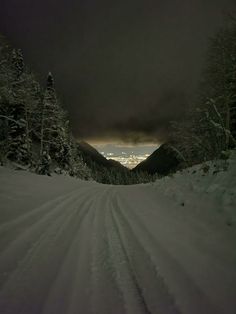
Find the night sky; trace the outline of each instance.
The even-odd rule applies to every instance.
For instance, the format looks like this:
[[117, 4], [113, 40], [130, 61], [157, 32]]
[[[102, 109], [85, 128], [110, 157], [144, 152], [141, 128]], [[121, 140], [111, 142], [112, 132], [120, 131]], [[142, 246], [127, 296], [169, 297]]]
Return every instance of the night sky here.
[[121, 0], [117, 1], [107, 0], [44, 0], [39, 1], [25, 0], [0, 0], [0, 31], [17, 47], [22, 48], [27, 62], [43, 83], [49, 71], [53, 71], [57, 90], [70, 115], [75, 136], [87, 140], [101, 142], [119, 141], [139, 143], [165, 141], [168, 136], [168, 126], [170, 121], [181, 117], [187, 105], [192, 99], [199, 80], [207, 45], [207, 39], [221, 26], [225, 13], [235, 10], [236, 0]]

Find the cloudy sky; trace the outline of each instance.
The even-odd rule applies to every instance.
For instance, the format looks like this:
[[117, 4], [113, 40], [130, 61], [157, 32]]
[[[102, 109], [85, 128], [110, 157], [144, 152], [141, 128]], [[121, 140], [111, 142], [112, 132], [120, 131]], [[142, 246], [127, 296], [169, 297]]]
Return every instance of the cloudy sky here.
[[222, 23], [222, 16], [236, 8], [236, 0], [86, 0], [0, 0], [0, 30], [14, 45], [23, 49], [26, 61], [38, 75], [43, 84], [48, 71], [53, 72], [59, 94], [69, 112], [73, 125], [74, 134], [79, 138], [100, 143], [112, 142], [155, 143], [167, 140], [169, 122], [182, 116], [187, 103], [191, 101], [197, 86], [202, 68], [207, 45], [207, 38], [213, 34]]

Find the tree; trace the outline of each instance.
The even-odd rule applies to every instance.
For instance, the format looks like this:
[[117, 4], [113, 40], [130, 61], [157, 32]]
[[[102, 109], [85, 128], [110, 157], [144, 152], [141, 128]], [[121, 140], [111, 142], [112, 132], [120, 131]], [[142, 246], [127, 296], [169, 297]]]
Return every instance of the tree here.
[[26, 98], [26, 93], [25, 82], [27, 79], [27, 75], [25, 72], [25, 68], [24, 64], [23, 57], [21, 50], [16, 50], [14, 49], [11, 54], [10, 61], [11, 61], [10, 65], [6, 70], [8, 71], [7, 76], [8, 79], [5, 86], [5, 102], [5, 115], [8, 125], [8, 130], [7, 134], [8, 140], [8, 145], [7, 156], [9, 159], [24, 163], [28, 163], [30, 159], [30, 141], [28, 125], [28, 114]]
[[32, 159], [32, 133], [34, 126], [33, 119], [34, 111], [38, 101], [38, 95], [39, 85], [36, 81], [33, 75], [24, 64], [23, 55], [20, 49], [11, 49], [9, 45], [0, 37], [0, 101], [1, 145], [1, 151], [2, 155], [12, 160], [22, 163], [31, 163]]
[[204, 105], [208, 113], [210, 125], [219, 133], [221, 131], [222, 148], [227, 149], [230, 147], [235, 146], [236, 132], [236, 23], [234, 19], [230, 18], [226, 26], [223, 28], [211, 39], [207, 57], [201, 96], [201, 101]]
[[63, 156], [66, 144], [67, 133], [66, 116], [64, 111], [60, 105], [59, 101], [58, 101], [54, 85], [54, 80], [52, 74], [49, 72], [47, 79], [47, 83], [46, 88], [44, 95], [41, 113], [41, 132], [40, 137], [41, 143], [40, 154], [42, 157], [43, 151], [47, 151], [54, 159], [60, 160]]
[[191, 106], [183, 120], [178, 122], [173, 122], [173, 139], [175, 146], [180, 152], [187, 163], [191, 164], [220, 157], [223, 151], [236, 146], [236, 25], [235, 20], [231, 19], [225, 27], [218, 31], [216, 35], [210, 40], [206, 63], [197, 103], [195, 106]]

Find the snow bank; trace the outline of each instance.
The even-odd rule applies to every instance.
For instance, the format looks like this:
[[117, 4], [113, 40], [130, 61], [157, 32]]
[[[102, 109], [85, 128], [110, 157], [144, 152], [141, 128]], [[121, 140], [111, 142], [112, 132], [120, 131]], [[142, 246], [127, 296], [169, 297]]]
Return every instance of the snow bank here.
[[155, 188], [164, 195], [173, 200], [178, 206], [185, 208], [181, 210], [194, 216], [195, 215], [201, 218], [212, 222], [218, 219], [222, 220], [228, 227], [236, 228], [236, 151], [231, 151], [230, 155], [228, 160], [222, 160], [212, 161], [197, 165], [178, 172], [172, 176], [168, 176], [158, 180], [154, 184]]

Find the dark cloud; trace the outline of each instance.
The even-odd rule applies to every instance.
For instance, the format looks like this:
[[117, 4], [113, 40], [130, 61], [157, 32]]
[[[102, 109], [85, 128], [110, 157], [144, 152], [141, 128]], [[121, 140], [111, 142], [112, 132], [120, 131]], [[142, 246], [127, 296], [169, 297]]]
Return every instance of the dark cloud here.
[[182, 116], [186, 105], [190, 101], [198, 82], [207, 45], [207, 38], [212, 35], [221, 24], [223, 12], [231, 11], [235, 4], [235, 0], [181, 0], [123, 0], [117, 1], [99, 0], [43, 0], [39, 1], [25, 0], [0, 0], [0, 25], [3, 33], [7, 35], [12, 42], [23, 49], [27, 60], [43, 80], [49, 70], [54, 73], [58, 90], [70, 114], [76, 136], [101, 140], [114, 138], [126, 141], [136, 141], [165, 140], [168, 136], [169, 122]]

